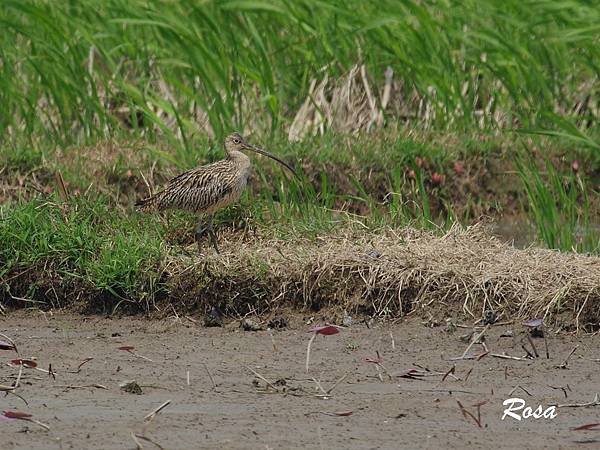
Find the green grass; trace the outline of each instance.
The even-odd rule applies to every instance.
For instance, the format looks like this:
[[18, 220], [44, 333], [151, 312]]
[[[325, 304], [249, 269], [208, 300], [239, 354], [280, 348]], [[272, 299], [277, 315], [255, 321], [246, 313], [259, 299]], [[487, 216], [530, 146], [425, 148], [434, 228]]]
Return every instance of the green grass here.
[[[376, 3], [338, 0], [209, 1], [81, 0], [73, 2], [5, 0], [0, 6], [2, 65], [0, 71], [0, 98], [4, 113], [0, 118], [0, 133], [3, 145], [38, 141], [42, 136], [57, 144], [82, 143], [119, 135], [125, 130], [135, 135], [160, 135], [183, 154], [193, 153], [192, 142], [205, 128], [198, 124], [199, 113], [219, 137], [228, 129], [250, 127], [261, 133], [277, 133], [289, 122], [307, 94], [311, 79], [324, 76], [323, 67], [333, 77], [341, 75], [358, 62], [364, 62], [378, 86], [388, 65], [394, 69], [396, 79], [403, 81], [403, 95], [415, 92], [429, 107], [429, 117], [415, 117], [421, 125], [443, 130], [515, 128], [528, 132], [557, 134], [580, 141], [597, 154], [598, 105], [593, 103], [598, 93], [599, 32], [600, 10], [592, 3], [584, 1], [447, 1], [383, 0]], [[390, 112], [386, 120], [393, 123], [397, 118]], [[408, 105], [410, 114], [416, 114], [416, 107]]]
[[597, 253], [600, 249], [600, 235], [597, 223], [591, 221], [594, 214], [590, 202], [588, 181], [584, 175], [572, 172], [567, 174], [559, 173], [549, 160], [545, 161], [544, 170], [539, 170], [536, 166], [536, 162], [531, 158], [520, 157], [517, 162], [518, 171], [527, 195], [529, 213], [533, 223], [536, 227], [539, 240], [550, 248], [566, 251]]
[[[160, 227], [154, 222], [142, 220], [138, 215], [126, 216], [112, 210], [103, 199], [74, 199], [68, 205], [50, 201], [34, 201], [0, 207], [0, 238], [2, 242], [0, 249], [0, 278], [34, 267], [39, 269], [40, 281], [44, 281], [44, 274], [52, 270], [64, 279], [78, 280], [100, 291], [105, 290], [118, 297], [142, 299], [154, 293], [166, 250]], [[30, 286], [28, 294], [35, 296], [36, 284]]]

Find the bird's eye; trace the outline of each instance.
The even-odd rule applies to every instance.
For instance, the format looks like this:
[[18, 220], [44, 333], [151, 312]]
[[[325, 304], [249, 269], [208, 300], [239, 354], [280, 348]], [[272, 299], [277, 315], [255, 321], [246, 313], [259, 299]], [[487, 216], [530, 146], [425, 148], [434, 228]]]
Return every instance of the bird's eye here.
[[240, 142], [240, 140], [236, 138], [235, 140], [234, 138], [234, 142], [235, 144], [239, 144]]

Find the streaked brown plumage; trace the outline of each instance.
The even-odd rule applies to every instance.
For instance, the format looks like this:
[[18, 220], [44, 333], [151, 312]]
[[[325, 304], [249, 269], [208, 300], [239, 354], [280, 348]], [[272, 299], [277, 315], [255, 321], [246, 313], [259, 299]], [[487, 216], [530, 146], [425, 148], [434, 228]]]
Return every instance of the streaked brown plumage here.
[[[294, 170], [287, 164], [278, 158], [262, 149], [247, 143], [239, 133], [232, 133], [225, 140], [226, 159], [222, 160], [187, 171], [170, 180], [164, 190], [148, 198], [138, 201], [135, 205], [139, 211], [147, 212], [160, 211], [168, 209], [181, 209], [197, 213], [200, 217], [196, 231], [197, 241], [205, 231], [207, 232], [217, 253], [218, 249], [215, 236], [212, 227], [212, 217], [215, 212], [237, 201], [240, 197], [246, 185], [251, 172], [250, 158], [241, 151], [250, 150], [267, 156], [279, 162], [295, 174]], [[202, 220], [206, 217], [206, 223]]]

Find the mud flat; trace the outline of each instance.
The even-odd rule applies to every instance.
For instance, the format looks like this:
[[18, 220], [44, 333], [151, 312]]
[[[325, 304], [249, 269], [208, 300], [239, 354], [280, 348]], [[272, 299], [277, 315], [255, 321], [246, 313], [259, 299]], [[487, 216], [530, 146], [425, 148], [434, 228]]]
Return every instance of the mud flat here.
[[[389, 322], [356, 323], [331, 336], [317, 336], [312, 345], [309, 374], [305, 369], [306, 350], [310, 315], [288, 314], [289, 327], [281, 330], [243, 331], [235, 321], [222, 328], [203, 328], [199, 317], [175, 316], [163, 319], [87, 317], [58, 312], [16, 311], [0, 318], [0, 330], [14, 341], [20, 354], [1, 350], [0, 384], [12, 385], [20, 369], [7, 364], [12, 358], [35, 359], [38, 368], [23, 368], [19, 387], [1, 399], [3, 411], [23, 411], [49, 427], [48, 431], [33, 422], [1, 417], [2, 449], [137, 448], [136, 438], [143, 448], [191, 449], [366, 448], [596, 448], [600, 445], [600, 429], [574, 431], [579, 426], [600, 422], [600, 404], [594, 407], [594, 398], [600, 391], [600, 336], [546, 332], [550, 358], [546, 358], [543, 338], [531, 338], [539, 358], [523, 357], [534, 350], [520, 321], [475, 327], [458, 319], [434, 327], [416, 317]], [[505, 399], [521, 397], [531, 408], [557, 406], [555, 419], [502, 419]], [[120, 383], [135, 380], [143, 393], [129, 393], [120, 388]], [[144, 418], [167, 401], [171, 401], [150, 420]], [[485, 346], [478, 343], [468, 346], [484, 330]], [[320, 324], [325, 318], [315, 315], [312, 324]], [[51, 364], [55, 379], [45, 372]]]

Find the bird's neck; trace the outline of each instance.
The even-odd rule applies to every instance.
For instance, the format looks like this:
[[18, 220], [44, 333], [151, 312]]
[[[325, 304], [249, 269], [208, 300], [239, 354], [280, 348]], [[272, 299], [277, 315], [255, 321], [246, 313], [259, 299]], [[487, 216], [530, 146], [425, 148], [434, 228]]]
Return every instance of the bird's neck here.
[[237, 164], [242, 165], [250, 165], [250, 161], [249, 157], [242, 152], [234, 150], [227, 153], [227, 159]]

